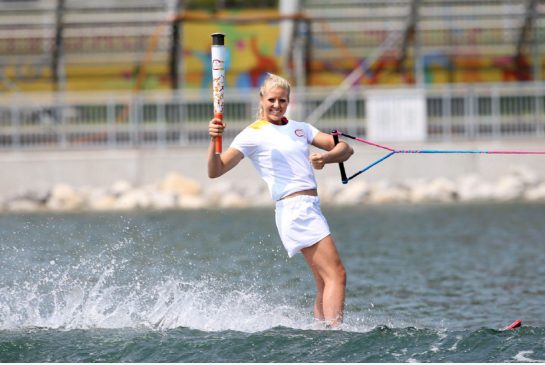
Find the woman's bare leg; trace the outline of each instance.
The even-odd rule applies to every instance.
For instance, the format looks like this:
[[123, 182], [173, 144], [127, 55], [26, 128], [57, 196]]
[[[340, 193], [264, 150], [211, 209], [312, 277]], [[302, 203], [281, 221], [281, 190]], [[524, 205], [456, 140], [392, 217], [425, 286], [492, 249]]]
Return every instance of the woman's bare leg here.
[[324, 281], [316, 270], [311, 266], [311, 269], [315, 280], [317, 291], [314, 306], [314, 315], [315, 319], [323, 322], [325, 320], [323, 310], [323, 293], [325, 285]]
[[333, 326], [342, 323], [343, 317], [345, 295], [346, 277], [346, 273], [336, 247], [335, 242], [330, 234], [316, 244], [310, 247], [303, 249], [302, 252], [315, 278], [317, 289], [317, 293], [315, 305], [315, 318], [322, 319]]

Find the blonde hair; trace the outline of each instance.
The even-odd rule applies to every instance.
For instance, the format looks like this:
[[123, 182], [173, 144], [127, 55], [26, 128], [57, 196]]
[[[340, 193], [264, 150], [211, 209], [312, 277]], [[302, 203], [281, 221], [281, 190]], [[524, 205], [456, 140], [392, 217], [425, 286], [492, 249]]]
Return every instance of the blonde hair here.
[[[267, 75], [262, 84], [259, 91], [260, 100], [265, 94], [268, 90], [277, 87], [282, 88], [287, 91], [288, 96], [288, 100], [289, 100], [291, 88], [289, 81], [277, 75], [271, 73], [267, 73]], [[257, 119], [263, 119], [263, 109], [260, 102], [260, 104], [257, 115]]]

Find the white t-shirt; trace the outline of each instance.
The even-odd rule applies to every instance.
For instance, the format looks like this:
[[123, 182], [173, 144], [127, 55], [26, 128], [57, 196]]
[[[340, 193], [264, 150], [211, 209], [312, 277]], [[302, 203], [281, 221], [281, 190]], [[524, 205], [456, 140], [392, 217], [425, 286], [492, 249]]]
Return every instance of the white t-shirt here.
[[313, 189], [317, 187], [313, 169], [309, 159], [309, 147], [319, 130], [313, 126], [307, 123], [290, 120], [284, 125], [276, 125], [264, 120], [258, 120], [247, 127], [236, 136], [230, 146], [240, 151], [244, 156], [249, 158], [260, 175], [266, 181], [273, 200], [278, 200], [289, 194], [304, 190]]

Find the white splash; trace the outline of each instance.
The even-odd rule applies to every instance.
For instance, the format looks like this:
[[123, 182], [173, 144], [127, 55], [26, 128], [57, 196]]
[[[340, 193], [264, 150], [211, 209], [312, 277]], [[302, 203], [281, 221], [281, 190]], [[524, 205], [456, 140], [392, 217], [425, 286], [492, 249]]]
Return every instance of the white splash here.
[[[278, 293], [266, 291], [257, 287], [243, 287], [239, 284], [228, 282], [224, 279], [209, 277], [191, 281], [172, 277], [166, 278], [161, 282], [151, 284], [135, 277], [130, 283], [116, 284], [116, 268], [112, 266], [105, 268], [96, 279], [86, 281], [72, 276], [68, 273], [46, 276], [34, 282], [26, 281], [13, 286], [0, 288], [0, 330], [12, 330], [34, 328], [63, 329], [120, 328], [148, 328], [154, 330], [165, 330], [183, 327], [212, 332], [229, 330], [252, 333], [280, 326], [297, 329], [323, 329], [312, 317], [311, 308], [290, 303]], [[367, 332], [384, 323], [367, 316], [348, 319], [341, 329], [352, 332]], [[387, 324], [395, 328], [393, 323]]]
[[[132, 328], [148, 328], [154, 330], [165, 330], [183, 327], [206, 331], [224, 331], [229, 330], [252, 333], [278, 327], [285, 327], [297, 329], [324, 329], [312, 318], [312, 303], [302, 303], [297, 296], [267, 285], [263, 286], [262, 280], [245, 279], [241, 282], [228, 276], [195, 276], [196, 269], [190, 259], [177, 261], [180, 271], [172, 270], [173, 264], [152, 266], [141, 254], [133, 254], [133, 242], [128, 238], [111, 245], [105, 245], [100, 253], [83, 255], [74, 263], [65, 262], [61, 259], [48, 259], [40, 266], [22, 268], [13, 281], [0, 284], [0, 322], [0, 330], [13, 330], [37, 328], [57, 329]], [[369, 313], [362, 317], [346, 316], [346, 322], [341, 329], [352, 332], [366, 332], [386, 322], [374, 320]], [[388, 327], [397, 327], [392, 323], [387, 322]]]
[[75, 329], [102, 328], [130, 328], [143, 327], [160, 330], [185, 327], [206, 331], [217, 331], [232, 330], [246, 332], [256, 332], [279, 326], [304, 329], [311, 327], [313, 322], [308, 312], [301, 308], [294, 307], [277, 298], [271, 300], [270, 293], [262, 293], [256, 288], [237, 288], [216, 278], [208, 278], [195, 281], [187, 281], [177, 278], [168, 278], [159, 283], [143, 285], [137, 280], [121, 285], [114, 283], [115, 270], [111, 267], [105, 269], [96, 280], [84, 281], [66, 274], [59, 277], [44, 277], [32, 283], [27, 281], [8, 287], [0, 288], [0, 330], [32, 328]]
[[530, 350], [526, 351], [521, 351], [514, 356], [513, 358], [515, 361], [522, 362], [532, 362], [541, 363], [545, 362], [545, 360], [542, 360], [532, 359], [527, 356], [533, 354], [534, 352]]

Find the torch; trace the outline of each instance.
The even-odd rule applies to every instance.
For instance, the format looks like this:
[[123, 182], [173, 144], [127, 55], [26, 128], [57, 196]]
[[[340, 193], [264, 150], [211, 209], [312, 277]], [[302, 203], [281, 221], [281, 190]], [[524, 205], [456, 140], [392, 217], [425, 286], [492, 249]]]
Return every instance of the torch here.
[[[211, 53], [212, 67], [212, 83], [213, 95], [214, 117], [222, 121], [223, 124], [224, 98], [225, 70], [225, 51], [224, 40], [225, 34], [221, 33], [214, 33], [211, 35], [212, 39]], [[220, 136], [215, 137], [215, 150], [216, 154], [220, 154], [222, 151], [222, 137]]]

